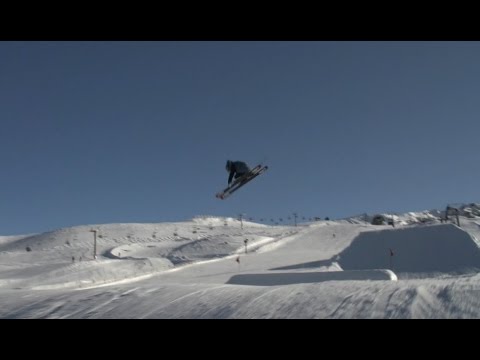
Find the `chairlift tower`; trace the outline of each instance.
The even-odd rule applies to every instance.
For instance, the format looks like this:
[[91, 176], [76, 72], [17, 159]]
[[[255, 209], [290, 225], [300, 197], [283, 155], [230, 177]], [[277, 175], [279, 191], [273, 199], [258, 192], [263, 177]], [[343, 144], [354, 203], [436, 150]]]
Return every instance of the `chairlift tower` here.
[[94, 241], [93, 254], [93, 258], [96, 259], [96, 248], [97, 240], [96, 242], [97, 236], [97, 230], [93, 229], [89, 231], [94, 233]]

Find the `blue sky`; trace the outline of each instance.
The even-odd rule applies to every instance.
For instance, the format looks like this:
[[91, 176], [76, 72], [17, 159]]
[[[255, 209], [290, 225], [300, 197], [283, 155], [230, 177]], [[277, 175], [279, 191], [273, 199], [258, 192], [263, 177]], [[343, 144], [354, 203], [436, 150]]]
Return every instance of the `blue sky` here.
[[[480, 42], [123, 42], [0, 42], [0, 159], [2, 166], [0, 181], [0, 235], [47, 231], [67, 226], [102, 223], [178, 221], [201, 215], [233, 216], [243, 213], [255, 219], [285, 219], [294, 212], [306, 217], [341, 218], [362, 213], [418, 211], [444, 207], [448, 202], [478, 202], [478, 147], [480, 96]], [[227, 159], [245, 161], [252, 166], [262, 161], [270, 167], [269, 171], [223, 202], [213, 196], [226, 185], [228, 175], [223, 167]]]

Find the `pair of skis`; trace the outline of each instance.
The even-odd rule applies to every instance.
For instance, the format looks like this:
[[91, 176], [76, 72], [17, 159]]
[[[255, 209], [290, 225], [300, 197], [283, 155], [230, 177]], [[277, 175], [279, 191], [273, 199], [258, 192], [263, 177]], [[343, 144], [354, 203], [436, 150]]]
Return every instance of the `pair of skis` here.
[[222, 191], [216, 194], [216, 197], [223, 200], [229, 196], [247, 183], [254, 179], [256, 177], [265, 172], [268, 168], [268, 166], [264, 166], [260, 164], [250, 170], [248, 173], [232, 182], [229, 186]]

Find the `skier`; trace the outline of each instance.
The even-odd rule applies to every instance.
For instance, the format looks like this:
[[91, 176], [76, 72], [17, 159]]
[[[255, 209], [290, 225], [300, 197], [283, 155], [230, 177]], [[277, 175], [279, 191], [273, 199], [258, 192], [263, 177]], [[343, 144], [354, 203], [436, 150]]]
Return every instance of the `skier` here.
[[233, 179], [237, 179], [243, 176], [249, 172], [250, 172], [250, 169], [246, 163], [241, 161], [235, 161], [227, 160], [226, 167], [227, 172], [229, 172], [228, 183], [228, 185], [230, 185]]
[[[267, 170], [268, 166], [260, 164], [251, 169], [245, 162], [239, 161], [234, 161], [228, 160], [226, 164], [226, 169], [229, 173], [228, 182], [228, 186], [223, 190], [217, 193], [215, 196], [220, 199], [224, 200], [247, 183]], [[235, 178], [235, 181], [232, 179]]]

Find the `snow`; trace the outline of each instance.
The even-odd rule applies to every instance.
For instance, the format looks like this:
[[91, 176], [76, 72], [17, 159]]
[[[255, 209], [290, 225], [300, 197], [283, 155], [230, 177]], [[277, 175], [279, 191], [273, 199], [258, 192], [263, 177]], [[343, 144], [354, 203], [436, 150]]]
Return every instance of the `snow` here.
[[[365, 214], [341, 220], [318, 221], [290, 226], [272, 226], [210, 215], [196, 217], [189, 221], [170, 223], [93, 224], [60, 229], [46, 233], [15, 236], [0, 236], [0, 318], [480, 318], [480, 242], [480, 220], [476, 218], [477, 204], [460, 207], [460, 227], [451, 221], [441, 221], [442, 212], [435, 210], [402, 214], [379, 214], [388, 219], [394, 219], [394, 226], [369, 224], [374, 215]], [[94, 237], [92, 230], [97, 230], [96, 259], [93, 252]]]
[[[471, 268], [480, 268], [480, 251], [472, 236], [465, 231], [452, 224], [443, 224], [420, 227], [410, 227], [363, 233], [359, 235], [351, 245], [339, 254], [341, 266], [345, 269], [368, 269], [389, 267], [390, 257], [394, 258], [391, 268], [397, 272], [423, 273], [428, 272], [450, 272], [467, 270]], [[390, 256], [390, 248], [394, 255]]]

